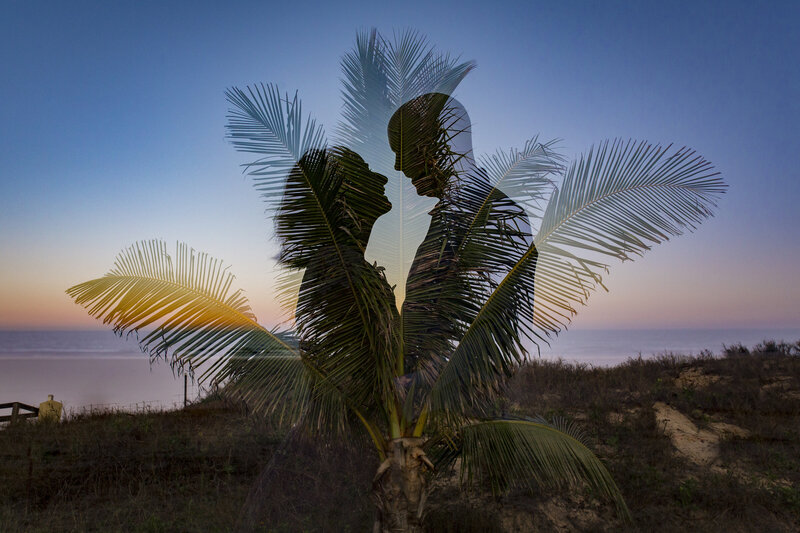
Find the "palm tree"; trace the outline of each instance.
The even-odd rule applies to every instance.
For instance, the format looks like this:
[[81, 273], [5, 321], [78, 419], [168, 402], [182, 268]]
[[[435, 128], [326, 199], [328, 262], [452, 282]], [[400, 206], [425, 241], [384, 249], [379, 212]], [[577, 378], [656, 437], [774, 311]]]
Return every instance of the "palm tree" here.
[[[602, 285], [603, 255], [628, 260], [667, 239], [693, 229], [708, 216], [725, 187], [706, 160], [687, 148], [674, 149], [642, 142], [606, 141], [566, 166], [551, 142], [528, 141], [523, 148], [480, 159], [480, 177], [461, 190], [446, 239], [450, 267], [436, 296], [437, 319], [418, 327], [404, 319], [406, 275], [425, 232], [432, 201], [418, 196], [410, 181], [393, 170], [395, 158], [385, 137], [390, 117], [406, 102], [430, 93], [450, 94], [474, 65], [438, 53], [414, 32], [403, 32], [389, 42], [374, 31], [358, 35], [355, 49], [344, 57], [344, 109], [334, 148], [329, 148], [322, 127], [303, 115], [298, 97], [288, 98], [271, 85], [229, 90], [228, 136], [237, 149], [258, 155], [246, 168], [274, 213], [282, 265], [287, 268], [280, 295], [295, 319], [292, 331], [271, 331], [258, 324], [241, 290], [233, 290], [233, 277], [219, 261], [179, 244], [174, 258], [159, 241], [140, 242], [122, 252], [107, 275], [70, 288], [68, 294], [119, 333], [145, 332], [139, 342], [144, 350], [190, 368], [288, 426], [303, 426], [337, 440], [356, 430], [369, 435], [380, 461], [372, 488], [377, 508], [376, 531], [421, 531], [429, 477], [459, 463], [462, 482], [486, 481], [496, 494], [519, 483], [536, 489], [583, 482], [614, 503], [622, 518], [630, 516], [611, 476], [571, 424], [556, 420], [498, 417], [493, 407], [507, 381], [524, 361], [531, 347], [561, 331], [595, 288]], [[504, 201], [523, 207], [535, 230], [534, 239], [520, 240], [495, 215]], [[419, 350], [413, 338], [431, 339], [436, 349]], [[385, 179], [392, 212], [380, 200]]]

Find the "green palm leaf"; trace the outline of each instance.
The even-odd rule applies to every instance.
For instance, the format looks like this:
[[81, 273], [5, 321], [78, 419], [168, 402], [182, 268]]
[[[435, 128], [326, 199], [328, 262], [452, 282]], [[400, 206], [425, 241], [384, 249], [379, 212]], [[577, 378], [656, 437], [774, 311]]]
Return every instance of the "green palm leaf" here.
[[[346, 434], [350, 428], [351, 413], [360, 418], [368, 432], [376, 441], [376, 446], [381, 453], [383, 449], [379, 434], [373, 424], [369, 423], [345, 393], [339, 389], [306, 357], [295, 355], [271, 355], [257, 346], [244, 345], [232, 355], [214, 377], [215, 381], [223, 384], [222, 391], [225, 396], [243, 401], [253, 410], [271, 416], [272, 422], [284, 427], [300, 423], [321, 433]], [[293, 337], [286, 342], [294, 343]], [[282, 338], [287, 334], [276, 334]]]
[[[608, 267], [598, 260], [582, 259], [589, 257], [612, 256], [624, 261], [642, 254], [652, 246], [697, 228], [701, 222], [712, 215], [717, 199], [726, 191], [726, 186], [709, 162], [688, 148], [676, 149], [640, 142], [614, 140], [605, 142], [571, 165], [560, 187], [551, 198], [535, 240], [540, 264], [546, 260], [545, 268], [537, 272], [537, 279], [543, 286], [536, 291], [544, 298], [540, 310], [544, 313], [561, 309], [574, 311], [574, 304], [585, 305], [590, 290], [602, 283], [602, 275]], [[533, 326], [539, 326], [538, 316], [531, 315]], [[519, 269], [524, 271], [526, 262], [522, 260]]]
[[[562, 157], [553, 151], [554, 140], [544, 144], [533, 138], [527, 142], [522, 150], [512, 149], [508, 152], [499, 152], [481, 159], [485, 169], [479, 167], [472, 170], [468, 176], [461, 177], [462, 185], [458, 193], [455, 208], [458, 212], [450, 233], [454, 233], [457, 246], [456, 257], [463, 275], [471, 276], [470, 290], [473, 300], [483, 301], [489, 297], [500, 281], [516, 264], [527, 251], [533, 239], [530, 217], [541, 218], [539, 204], [555, 187], [550, 176], [562, 170]], [[476, 316], [472, 305], [464, 306], [463, 299], [449, 298], [444, 302], [456, 304], [449, 314], [462, 317], [467, 326]], [[510, 311], [515, 311], [517, 306], [533, 306], [533, 294], [520, 291], [516, 294], [518, 302]], [[515, 324], [519, 321], [511, 314], [508, 319]]]
[[304, 122], [301, 103], [296, 92], [292, 100], [286, 94], [282, 99], [277, 86], [261, 84], [244, 89], [232, 88], [226, 91], [227, 100], [233, 106], [229, 111], [226, 127], [228, 138], [237, 150], [248, 153], [258, 154], [260, 158], [245, 165], [245, 171], [254, 178], [256, 188], [268, 202], [281, 197], [284, 184], [289, 172], [305, 153], [315, 149], [323, 149], [325, 145], [324, 129], [309, 115]]
[[242, 291], [231, 289], [234, 278], [222, 262], [179, 243], [174, 260], [167, 252], [165, 242], [154, 240], [136, 243], [119, 254], [112, 269], [104, 276], [69, 288], [67, 292], [77, 303], [86, 307], [90, 315], [112, 326], [118, 334], [143, 332], [138, 344], [153, 357], [162, 357], [179, 366], [201, 371], [200, 380], [210, 379], [223, 386], [223, 392], [245, 399], [253, 408], [277, 416], [279, 421], [291, 424], [303, 419], [319, 428], [345, 429], [349, 412], [354, 412], [367, 424], [355, 405], [313, 363], [302, 356], [293, 337], [286, 332], [272, 332], [258, 324]]
[[540, 420], [490, 420], [464, 426], [461, 431], [461, 477], [468, 483], [481, 479], [487, 479], [496, 495], [513, 485], [527, 485], [533, 488], [556, 487], [586, 483], [600, 495], [614, 502], [619, 516], [629, 521], [630, 514], [623, 498], [610, 474], [600, 461], [580, 439], [580, 435], [566, 425], [556, 425]]
[[[526, 141], [522, 149], [513, 148], [505, 152], [498, 149], [494, 154], [482, 156], [479, 160], [480, 166], [486, 169], [487, 181], [517, 203], [526, 206], [530, 215], [539, 217], [540, 203], [547, 198], [555, 186], [554, 177], [562, 171], [564, 158], [555, 149], [558, 140], [552, 140], [545, 143], [538, 142], [538, 136]], [[490, 196], [486, 198], [487, 205]]]
[[167, 252], [165, 242], [155, 240], [136, 243], [118, 255], [112, 269], [104, 276], [69, 288], [66, 293], [86, 308], [90, 315], [112, 326], [117, 334], [145, 332], [139, 342], [142, 348], [154, 357], [163, 357], [178, 365], [187, 365], [192, 369], [204, 368], [203, 377], [213, 375], [226, 360], [246, 348], [257, 350], [266, 356], [294, 357], [298, 355], [297, 350], [278, 335], [258, 324], [242, 291], [231, 289], [234, 277], [220, 261], [179, 243], [174, 260]]
[[[290, 426], [301, 420], [307, 411], [313, 392], [313, 384], [301, 357], [296, 355], [272, 356], [248, 347], [230, 357], [227, 363], [215, 376], [215, 381], [223, 385], [221, 390], [228, 397], [242, 400], [254, 411], [272, 415], [280, 426]], [[325, 426], [339, 427], [338, 417], [330, 417], [338, 420]], [[343, 409], [330, 410], [340, 414]]]
[[[430, 393], [434, 409], [462, 411], [475, 404], [479, 397], [494, 395], [526, 353], [525, 341], [548, 336], [568, 324], [577, 304], [585, 304], [590, 293], [602, 282], [601, 273], [607, 268], [606, 264], [585, 257], [600, 254], [626, 259], [641, 254], [653, 245], [693, 229], [711, 214], [716, 200], [726, 189], [709, 162], [685, 147], [678, 150], [646, 143], [613, 141], [604, 143], [571, 165], [566, 172], [561, 186], [551, 197], [534, 241], [484, 303], [441, 372]], [[519, 306], [519, 293], [535, 295], [534, 305]], [[522, 336], [510, 323], [510, 309], [517, 309]]]

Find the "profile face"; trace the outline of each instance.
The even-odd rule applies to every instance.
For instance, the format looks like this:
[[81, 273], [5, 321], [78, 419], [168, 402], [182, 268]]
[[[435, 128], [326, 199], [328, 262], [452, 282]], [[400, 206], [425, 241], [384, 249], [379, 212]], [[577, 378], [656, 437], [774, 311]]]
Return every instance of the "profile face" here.
[[374, 196], [376, 199], [378, 208], [380, 209], [380, 215], [387, 213], [392, 209], [392, 205], [385, 192], [385, 187], [388, 182], [388, 178], [381, 174], [370, 171], [370, 173], [373, 177], [374, 181], [378, 186], [376, 189], [376, 193]]
[[436, 162], [429, 156], [426, 157], [426, 152], [431, 152], [430, 148], [435, 141], [431, 138], [427, 143], [420, 139], [412, 145], [401, 149], [401, 144], [397, 138], [394, 143], [390, 141], [391, 148], [395, 153], [395, 170], [402, 172], [406, 177], [410, 178], [419, 195], [436, 197], [436, 181], [433, 175], [433, 171]]
[[363, 249], [367, 246], [374, 223], [377, 219], [391, 210], [392, 205], [385, 193], [385, 187], [388, 182], [387, 178], [381, 174], [372, 171], [362, 157], [352, 150], [342, 147], [334, 147], [330, 152], [329, 164], [333, 166], [331, 172], [340, 175], [343, 179], [341, 187], [341, 197], [350, 208], [355, 216], [355, 223], [350, 229], [351, 234]]
[[[385, 192], [385, 187], [388, 182], [388, 178], [370, 170], [369, 166], [359, 154], [346, 148], [337, 147], [331, 150], [332, 158], [341, 166], [349, 185], [345, 194], [355, 200], [353, 207], [359, 211], [359, 216], [370, 225], [375, 219], [391, 210], [392, 205]], [[363, 212], [355, 206], [369, 206], [369, 213]]]
[[429, 93], [416, 98], [401, 106], [390, 119], [387, 130], [390, 147], [395, 153], [395, 169], [402, 172], [407, 177], [411, 179], [419, 195], [442, 198], [444, 192], [446, 177], [439, 169], [445, 164], [446, 154], [450, 152], [443, 142], [445, 129], [444, 116], [445, 105], [450, 96], [439, 93]]
[[338, 213], [343, 217], [338, 223], [364, 248], [376, 219], [392, 210], [392, 205], [384, 191], [389, 179], [381, 174], [371, 171], [362, 157], [350, 149], [340, 146], [335, 146], [327, 150], [315, 149], [307, 151], [290, 172], [288, 177], [282, 210], [290, 213], [311, 202], [316, 190], [324, 194], [333, 193], [335, 197], [334, 201], [349, 210], [348, 214]]

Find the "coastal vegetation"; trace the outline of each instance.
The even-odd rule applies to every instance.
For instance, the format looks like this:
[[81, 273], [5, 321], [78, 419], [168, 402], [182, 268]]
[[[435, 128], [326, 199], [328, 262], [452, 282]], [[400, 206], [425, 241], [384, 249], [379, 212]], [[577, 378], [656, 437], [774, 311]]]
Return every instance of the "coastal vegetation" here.
[[[692, 357], [669, 354], [648, 359], [636, 358], [611, 368], [535, 359], [524, 366], [503, 392], [496, 407], [501, 416], [545, 416], [573, 424], [612, 474], [634, 517], [632, 525], [621, 522], [611, 502], [594, 498], [590, 490], [539, 490], [529, 484], [514, 485], [505, 496], [493, 497], [491, 485], [478, 480], [461, 488], [458, 468], [436, 472], [424, 525], [426, 531], [798, 531], [800, 519], [800, 343], [765, 342], [755, 347], [730, 346], [718, 357], [708, 352]], [[375, 512], [368, 499], [377, 462], [363, 461], [370, 441], [324, 442], [299, 432], [289, 436], [277, 421], [249, 412], [246, 407], [213, 395], [179, 412], [99, 412], [78, 414], [61, 424], [22, 423], [0, 431], [0, 523], [5, 531], [363, 531], [371, 528]]]

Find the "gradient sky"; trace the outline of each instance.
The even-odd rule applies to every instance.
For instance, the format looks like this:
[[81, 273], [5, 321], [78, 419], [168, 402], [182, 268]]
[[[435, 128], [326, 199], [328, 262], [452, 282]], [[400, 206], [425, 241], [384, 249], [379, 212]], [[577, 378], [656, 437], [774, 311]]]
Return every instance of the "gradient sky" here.
[[141, 239], [181, 240], [230, 263], [262, 324], [277, 322], [272, 258], [276, 251], [261, 201], [238, 166], [248, 160], [224, 140], [225, 88], [272, 81], [287, 91], [299, 90], [304, 106], [332, 132], [340, 113], [339, 57], [353, 46], [356, 30], [375, 27], [385, 34], [405, 28], [417, 29], [439, 48], [478, 62], [455, 94], [471, 114], [476, 153], [517, 146], [539, 132], [543, 139], [562, 138], [562, 151], [571, 158], [604, 138], [623, 137], [690, 146], [714, 163], [730, 187], [715, 216], [693, 233], [664, 243], [633, 263], [613, 264], [606, 280], [610, 293], [596, 293], [574, 321], [575, 328], [686, 327], [800, 327], [799, 265], [800, 135], [800, 3], [706, 3], [522, 2], [518, 4], [471, 2], [328, 3], [312, 9], [307, 2], [204, 4], [200, 2], [37, 2], [5, 0], [0, 27], [0, 328], [93, 328], [101, 327], [63, 293], [68, 286], [105, 274], [119, 250]]

